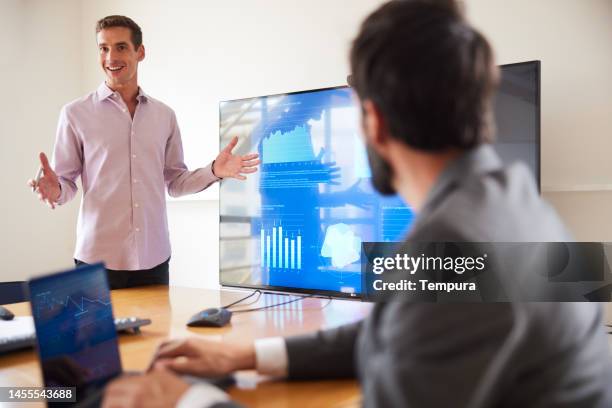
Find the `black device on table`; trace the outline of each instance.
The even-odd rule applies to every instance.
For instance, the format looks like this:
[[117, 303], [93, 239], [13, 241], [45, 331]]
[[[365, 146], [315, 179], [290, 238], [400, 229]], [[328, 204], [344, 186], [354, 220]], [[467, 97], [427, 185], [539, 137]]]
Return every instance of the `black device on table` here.
[[4, 307], [2, 306], [0, 306], [0, 320], [11, 320], [14, 318], [14, 314]]
[[231, 319], [232, 312], [225, 308], [222, 307], [218, 308], [209, 308], [197, 313], [190, 318], [186, 326], [193, 327], [222, 327], [229, 323]]

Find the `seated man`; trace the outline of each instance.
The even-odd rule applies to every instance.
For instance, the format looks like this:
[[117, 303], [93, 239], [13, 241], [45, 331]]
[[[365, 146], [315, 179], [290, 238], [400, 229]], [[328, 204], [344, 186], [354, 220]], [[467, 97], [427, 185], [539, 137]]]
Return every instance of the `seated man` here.
[[[108, 388], [105, 401], [108, 406], [144, 404], [156, 389], [159, 403], [184, 406], [207, 406], [229, 404], [227, 395], [209, 385], [188, 386], [174, 374], [207, 376], [225, 374], [242, 369], [256, 369], [262, 373], [294, 379], [312, 379], [352, 377], [359, 378], [365, 407], [485, 407], [494, 406], [599, 407], [612, 406], [611, 364], [599, 305], [590, 303], [541, 303], [445, 304], [398, 302], [377, 303], [369, 316], [360, 322], [299, 337], [263, 339], [248, 345], [222, 344], [194, 338], [163, 343], [156, 353], [155, 369], [147, 376], [117, 380]], [[492, 147], [492, 95], [499, 76], [488, 41], [465, 21], [453, 2], [408, 0], [387, 2], [366, 19], [353, 43], [350, 58], [354, 87], [363, 108], [363, 126], [375, 188], [384, 194], [399, 193], [419, 215], [406, 241], [563, 241], [571, 238], [549, 205], [542, 201], [528, 171], [521, 165], [503, 167]]]

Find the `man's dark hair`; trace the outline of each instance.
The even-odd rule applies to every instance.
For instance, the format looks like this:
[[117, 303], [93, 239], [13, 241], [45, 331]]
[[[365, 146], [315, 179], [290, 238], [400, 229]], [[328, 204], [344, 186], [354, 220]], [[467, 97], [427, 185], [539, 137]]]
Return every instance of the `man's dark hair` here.
[[142, 44], [142, 32], [140, 27], [133, 20], [128, 17], [119, 15], [112, 15], [103, 18], [99, 20], [96, 24], [96, 34], [100, 32], [101, 30], [113, 27], [123, 27], [127, 28], [131, 30], [131, 40], [135, 50], [137, 50]]
[[491, 48], [485, 38], [476, 30], [468, 24], [454, 1], [416, 0], [393, 0], [383, 5], [369, 16], [363, 23], [351, 49], [350, 60], [352, 74], [350, 82], [361, 100], [371, 100], [379, 109], [392, 136], [414, 148], [429, 151], [438, 151], [450, 148], [470, 148], [485, 142], [491, 142], [493, 137], [492, 96], [498, 81], [498, 73]]

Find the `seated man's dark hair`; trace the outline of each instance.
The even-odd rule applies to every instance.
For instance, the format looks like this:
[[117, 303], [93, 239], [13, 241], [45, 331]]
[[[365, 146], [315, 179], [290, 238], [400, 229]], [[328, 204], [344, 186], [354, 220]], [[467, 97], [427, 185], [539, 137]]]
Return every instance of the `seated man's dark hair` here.
[[414, 148], [427, 151], [437, 151], [453, 148], [468, 149], [493, 139], [492, 96], [498, 81], [498, 70], [494, 63], [493, 53], [486, 39], [475, 29], [466, 22], [456, 3], [452, 1], [394, 0], [383, 5], [366, 19], [353, 43], [350, 58], [352, 72], [351, 83], [361, 100], [370, 100], [377, 106], [391, 135]]

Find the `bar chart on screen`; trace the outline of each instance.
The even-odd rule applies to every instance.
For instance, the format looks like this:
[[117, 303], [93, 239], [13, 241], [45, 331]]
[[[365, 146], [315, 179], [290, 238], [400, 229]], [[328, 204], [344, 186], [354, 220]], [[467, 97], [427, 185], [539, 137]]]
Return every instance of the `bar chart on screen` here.
[[300, 231], [284, 231], [282, 225], [277, 225], [267, 228], [262, 227], [260, 230], [260, 263], [262, 268], [285, 269], [297, 270], [302, 269], [302, 236]]

